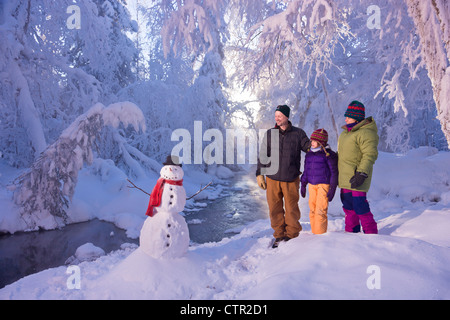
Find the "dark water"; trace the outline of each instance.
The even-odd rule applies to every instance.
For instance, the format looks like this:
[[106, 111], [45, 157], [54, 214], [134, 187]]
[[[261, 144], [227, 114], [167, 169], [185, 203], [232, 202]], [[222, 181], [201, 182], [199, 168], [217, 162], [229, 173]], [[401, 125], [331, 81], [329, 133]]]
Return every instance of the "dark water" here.
[[[28, 275], [50, 268], [64, 265], [67, 259], [73, 255], [78, 247], [89, 242], [102, 249], [107, 253], [119, 249], [123, 243], [139, 243], [139, 239], [131, 239], [126, 236], [126, 232], [113, 224], [95, 219], [87, 222], [68, 225], [61, 229], [57, 230], [18, 233], [11, 235], [0, 235], [0, 288]], [[187, 213], [185, 218], [188, 223], [191, 241], [195, 243], [215, 242], [239, 233], [240, 229], [249, 223], [261, 219], [268, 218], [267, 209], [255, 190], [256, 184], [248, 183], [253, 177], [239, 175], [231, 181], [230, 186], [224, 188], [224, 192], [219, 199], [209, 201], [207, 206], [200, 211]]]
[[[195, 213], [189, 214], [185, 217], [189, 227], [191, 241], [197, 243], [214, 242], [222, 240], [225, 237], [229, 237], [240, 232], [244, 226], [256, 220], [268, 218], [268, 210], [265, 201], [262, 201], [259, 194], [255, 188], [260, 188], [255, 184], [251, 184], [247, 181], [254, 176], [238, 176], [233, 182], [233, 187], [226, 191], [226, 194], [218, 199], [208, 202], [208, 206], [202, 210]], [[199, 221], [199, 224], [193, 224], [192, 221]]]
[[66, 260], [73, 255], [78, 247], [89, 242], [101, 248], [107, 253], [120, 248], [121, 244], [128, 242], [137, 244], [138, 240], [129, 239], [126, 235], [125, 231], [118, 228], [113, 224], [95, 219], [90, 221], [68, 225], [61, 229], [56, 230], [29, 232], [22, 232], [11, 235], [6, 235], [0, 236], [0, 288], [17, 280], [27, 275], [32, 274], [50, 268], [64, 265]]

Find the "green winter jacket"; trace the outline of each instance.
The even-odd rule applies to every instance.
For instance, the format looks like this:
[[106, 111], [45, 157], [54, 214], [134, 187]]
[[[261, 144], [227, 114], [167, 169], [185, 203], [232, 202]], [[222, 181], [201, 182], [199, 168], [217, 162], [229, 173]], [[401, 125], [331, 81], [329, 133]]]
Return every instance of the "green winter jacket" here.
[[[371, 182], [373, 166], [378, 156], [378, 152], [377, 148], [379, 140], [376, 123], [372, 117], [369, 117], [357, 124], [349, 132], [346, 126], [341, 127], [345, 130], [341, 134], [338, 141], [338, 159], [339, 181], [339, 187], [342, 188], [364, 192], [368, 192]], [[361, 186], [355, 189], [352, 189], [349, 181], [357, 171], [366, 173], [368, 177]]]

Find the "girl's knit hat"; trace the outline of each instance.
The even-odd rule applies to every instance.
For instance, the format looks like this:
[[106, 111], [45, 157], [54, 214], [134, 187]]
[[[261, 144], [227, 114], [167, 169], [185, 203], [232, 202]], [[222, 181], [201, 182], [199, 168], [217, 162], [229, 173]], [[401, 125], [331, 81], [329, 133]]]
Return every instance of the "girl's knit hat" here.
[[325, 147], [327, 146], [328, 138], [328, 134], [326, 130], [324, 129], [316, 129], [312, 134], [310, 138], [310, 140], [314, 140], [318, 142], [324, 151], [327, 157], [330, 154], [326, 151]]
[[312, 134], [310, 138], [310, 140], [314, 140], [318, 142], [323, 146], [325, 147], [327, 145], [328, 139], [328, 134], [326, 130], [324, 129], [316, 129]]
[[354, 100], [349, 105], [345, 113], [345, 117], [351, 118], [354, 119], [358, 122], [359, 122], [365, 119], [365, 108], [363, 104], [361, 102]]

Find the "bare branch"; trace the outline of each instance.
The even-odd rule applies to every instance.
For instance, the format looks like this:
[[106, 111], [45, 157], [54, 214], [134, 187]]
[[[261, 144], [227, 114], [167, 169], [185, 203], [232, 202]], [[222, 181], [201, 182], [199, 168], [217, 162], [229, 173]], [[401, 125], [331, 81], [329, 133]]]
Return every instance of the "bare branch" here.
[[193, 195], [187, 198], [186, 200], [190, 200], [191, 199], [195, 196], [197, 195], [211, 185], [213, 181], [210, 182], [204, 187], [198, 191]]
[[136, 186], [133, 182], [128, 179], [126, 180], [132, 184], [132, 186], [128, 186], [126, 187], [133, 189], [131, 188], [135, 188], [141, 191], [150, 196], [151, 196], [151, 194], [140, 188]]

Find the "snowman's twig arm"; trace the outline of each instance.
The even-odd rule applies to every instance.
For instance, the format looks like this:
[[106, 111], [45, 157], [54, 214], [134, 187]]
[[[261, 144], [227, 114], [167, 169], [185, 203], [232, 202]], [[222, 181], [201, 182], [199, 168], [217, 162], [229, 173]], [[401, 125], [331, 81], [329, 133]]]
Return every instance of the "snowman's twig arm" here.
[[198, 191], [193, 195], [187, 198], [186, 200], [190, 200], [191, 199], [195, 196], [197, 195], [208, 187], [214, 182], [212, 181], [209, 183], [204, 187]]
[[151, 196], [151, 194], [140, 188], [136, 186], [133, 182], [128, 179], [126, 180], [132, 184], [132, 186], [126, 186], [129, 188], [135, 188], [141, 191], [150, 196]]
[[[132, 186], [126, 186], [129, 188], [135, 188], [141, 191], [149, 196], [151, 196], [152, 195], [134, 184], [131, 180], [127, 179], [128, 182], [131, 183]], [[209, 182], [209, 183], [194, 194], [186, 199], [187, 200], [189, 200], [193, 198], [193, 197], [197, 195], [208, 187], [213, 183], [213, 181]]]

